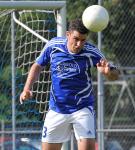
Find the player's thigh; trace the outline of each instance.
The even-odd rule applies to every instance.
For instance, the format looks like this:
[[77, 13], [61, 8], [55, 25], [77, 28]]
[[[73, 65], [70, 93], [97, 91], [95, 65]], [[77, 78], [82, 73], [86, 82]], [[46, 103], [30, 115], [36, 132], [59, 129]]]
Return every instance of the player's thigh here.
[[67, 141], [70, 140], [71, 134], [71, 124], [69, 123], [65, 114], [61, 114], [53, 111], [51, 109], [47, 114], [45, 120], [42, 132], [42, 142], [45, 143], [43, 142], [50, 143], [62, 143]]
[[83, 139], [95, 139], [95, 114], [93, 109], [91, 109], [85, 108], [73, 114], [75, 119], [73, 123], [73, 127], [76, 139], [78, 140]]
[[77, 141], [78, 146], [78, 150], [95, 150], [95, 139], [81, 139]]
[[50, 143], [42, 142], [42, 150], [61, 150], [62, 144], [60, 143]]

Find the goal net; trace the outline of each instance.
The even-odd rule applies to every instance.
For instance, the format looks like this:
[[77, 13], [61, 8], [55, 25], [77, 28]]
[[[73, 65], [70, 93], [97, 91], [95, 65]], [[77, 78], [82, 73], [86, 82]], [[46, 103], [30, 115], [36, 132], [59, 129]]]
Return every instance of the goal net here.
[[[64, 1], [57, 4], [48, 2], [51, 8], [44, 6], [45, 9], [39, 9], [39, 7], [43, 7], [42, 4], [36, 9], [36, 4], [29, 4], [29, 9], [24, 10], [20, 7], [28, 6], [26, 2], [20, 6], [14, 5], [16, 6], [11, 5], [11, 9], [9, 3], [8, 9], [3, 9], [2, 4], [0, 4], [0, 57], [1, 55], [0, 64], [0, 101], [1, 105], [0, 112], [0, 120], [4, 123], [1, 133], [11, 133], [12, 129], [13, 121], [15, 126], [14, 128], [15, 132], [19, 134], [25, 132], [25, 136], [30, 132], [37, 133], [41, 131], [44, 116], [48, 109], [49, 92], [51, 83], [49, 65], [44, 68], [39, 77], [38, 81], [34, 84], [32, 89], [33, 93], [33, 98], [25, 102], [24, 102], [22, 106], [19, 102], [19, 96], [23, 89], [28, 74], [31, 66], [39, 55], [41, 51], [44, 47], [47, 42], [52, 38], [56, 36], [63, 36], [65, 32], [65, 14], [62, 10], [65, 4]], [[14, 115], [14, 120], [12, 119]], [[30, 6], [32, 9], [31, 11]]]
[[[47, 41], [57, 35], [57, 26], [55, 18], [55, 11], [37, 10], [32, 11], [28, 10], [24, 10], [16, 13], [16, 15], [21, 23], [23, 23], [33, 31], [37, 33], [42, 37], [44, 38], [43, 41], [21, 26], [17, 25], [16, 35], [15, 39], [16, 41], [15, 56], [16, 70], [21, 73], [22, 82], [20, 82], [20, 89], [21, 91], [23, 87], [30, 68], [31, 66], [39, 55], [41, 51], [45, 45]], [[32, 89], [33, 95], [33, 99], [30, 99], [29, 102], [32, 101], [37, 103], [38, 104], [39, 112], [41, 113], [45, 113], [48, 109], [49, 91], [51, 82], [50, 80], [50, 76], [49, 65], [44, 68], [44, 69], [41, 73], [38, 80], [34, 85]], [[19, 91], [16, 93], [20, 93]]]

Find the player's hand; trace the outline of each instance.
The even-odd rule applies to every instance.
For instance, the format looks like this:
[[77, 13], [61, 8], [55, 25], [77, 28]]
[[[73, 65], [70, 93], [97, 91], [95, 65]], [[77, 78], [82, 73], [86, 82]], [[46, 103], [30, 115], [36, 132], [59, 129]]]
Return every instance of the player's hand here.
[[97, 62], [97, 67], [98, 71], [106, 75], [107, 74], [110, 72], [110, 68], [109, 63], [107, 60], [103, 59], [102, 58], [98, 64]]
[[20, 96], [20, 103], [22, 104], [24, 100], [30, 99], [32, 96], [32, 92], [29, 90], [25, 91], [23, 91]]

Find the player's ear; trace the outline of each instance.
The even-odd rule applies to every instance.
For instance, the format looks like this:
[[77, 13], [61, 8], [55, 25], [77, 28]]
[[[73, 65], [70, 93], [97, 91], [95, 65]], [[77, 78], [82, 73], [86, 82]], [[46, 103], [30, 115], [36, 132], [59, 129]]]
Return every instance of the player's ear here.
[[70, 33], [70, 31], [66, 31], [66, 36], [69, 37]]

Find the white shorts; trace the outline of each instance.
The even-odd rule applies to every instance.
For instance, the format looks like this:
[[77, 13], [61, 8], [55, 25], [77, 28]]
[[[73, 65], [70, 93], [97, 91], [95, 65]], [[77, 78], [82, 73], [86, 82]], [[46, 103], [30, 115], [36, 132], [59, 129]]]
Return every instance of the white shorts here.
[[91, 109], [85, 108], [71, 114], [61, 114], [51, 110], [47, 113], [43, 128], [42, 133], [42, 142], [55, 143], [62, 143], [70, 140], [72, 132], [73, 131], [77, 140], [85, 138], [95, 138], [95, 114], [92, 108]]

